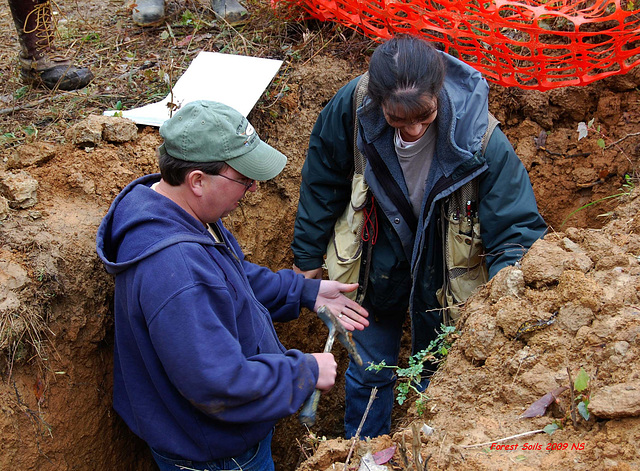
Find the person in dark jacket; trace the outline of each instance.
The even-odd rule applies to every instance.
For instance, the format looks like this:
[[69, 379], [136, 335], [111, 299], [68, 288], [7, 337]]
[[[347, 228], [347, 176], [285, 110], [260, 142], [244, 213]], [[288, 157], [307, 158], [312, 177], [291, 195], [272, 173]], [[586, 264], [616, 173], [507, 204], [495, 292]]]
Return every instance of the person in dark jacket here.
[[286, 321], [298, 318], [301, 307], [317, 310], [323, 304], [331, 309], [348, 330], [365, 328], [367, 312], [342, 294], [358, 286], [329, 281], [309, 280], [291, 270], [273, 271], [247, 261], [238, 243], [219, 219], [233, 211], [247, 191], [256, 192], [258, 180], [269, 180], [281, 172], [287, 157], [263, 142], [245, 118], [235, 110], [217, 102], [199, 101], [187, 104], [159, 129], [164, 142], [159, 149], [160, 175], [147, 175], [132, 182], [117, 196], [97, 232], [97, 251], [108, 272], [115, 274], [114, 407], [134, 433], [147, 442], [160, 469], [223, 469], [268, 470], [274, 467], [270, 451], [271, 434], [276, 420], [296, 412], [315, 388], [325, 391], [333, 387], [337, 366], [331, 353], [305, 354], [295, 349], [286, 350], [278, 339], [272, 321]]
[[[362, 418], [372, 389], [379, 388], [360, 435], [372, 437], [390, 432], [394, 379], [392, 370], [366, 371], [368, 363], [396, 365], [406, 313], [410, 314], [414, 354], [425, 349], [436, 336], [443, 321], [442, 308], [435, 293], [443, 286], [443, 238], [440, 226], [442, 203], [455, 191], [475, 178], [479, 184], [478, 200], [472, 204], [479, 217], [488, 275], [492, 277], [502, 268], [516, 263], [533, 243], [545, 233], [546, 226], [538, 211], [528, 174], [502, 131], [496, 127], [483, 154], [481, 147], [482, 138], [488, 126], [488, 85], [479, 72], [417, 37], [400, 35], [378, 46], [370, 61], [367, 94], [357, 112], [360, 127], [357, 145], [367, 159], [364, 176], [374, 200], [370, 214], [376, 216], [371, 239], [376, 241], [371, 250], [363, 305], [371, 314], [369, 327], [353, 336], [364, 363], [363, 368], [351, 361], [347, 372], [346, 385], [345, 435], [352, 438]], [[354, 164], [354, 92], [358, 77], [340, 89], [319, 115], [311, 134], [307, 156], [302, 171], [302, 181], [293, 239], [294, 269], [309, 278], [321, 278], [323, 259], [336, 220], [349, 202]], [[407, 216], [392, 201], [388, 187], [389, 179], [397, 188], [417, 225], [411, 228]], [[374, 150], [388, 171], [383, 179], [371, 166]]]

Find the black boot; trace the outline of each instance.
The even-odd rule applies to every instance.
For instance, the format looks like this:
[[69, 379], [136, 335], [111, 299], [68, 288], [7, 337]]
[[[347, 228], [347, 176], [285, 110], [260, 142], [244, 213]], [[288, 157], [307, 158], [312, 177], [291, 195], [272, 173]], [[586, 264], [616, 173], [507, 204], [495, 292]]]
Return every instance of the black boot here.
[[89, 69], [75, 67], [68, 58], [56, 53], [53, 43], [54, 31], [52, 21], [51, 5], [49, 0], [8, 0], [17, 31], [21, 49], [20, 57], [21, 69], [21, 76], [24, 82], [36, 86], [42, 85], [50, 89], [73, 90], [85, 87], [94, 77]]

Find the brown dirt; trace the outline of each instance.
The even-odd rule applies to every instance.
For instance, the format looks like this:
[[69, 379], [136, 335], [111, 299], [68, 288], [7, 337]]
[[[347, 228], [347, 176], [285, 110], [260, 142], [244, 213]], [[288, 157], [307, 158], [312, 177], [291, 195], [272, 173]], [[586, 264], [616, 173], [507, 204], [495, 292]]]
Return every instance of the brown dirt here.
[[[0, 176], [0, 311], [0, 372], [0, 469], [155, 469], [143, 443], [131, 434], [111, 408], [112, 282], [95, 255], [95, 231], [113, 198], [133, 178], [156, 171], [155, 150], [160, 141], [156, 128], [138, 127], [135, 137], [127, 137], [124, 126], [90, 146], [72, 144], [76, 124], [101, 132], [106, 126], [101, 120], [85, 120], [122, 101], [128, 108], [163, 97], [167, 92], [159, 78], [176, 58], [178, 76], [199, 49], [218, 50], [231, 43], [233, 51], [286, 59], [282, 71], [249, 117], [263, 138], [290, 157], [285, 172], [250, 195], [226, 222], [252, 260], [278, 270], [291, 266], [290, 242], [307, 140], [317, 114], [340, 86], [363, 70], [370, 42], [331, 25], [270, 23], [291, 47], [278, 54], [260, 48], [253, 34], [265, 25], [257, 21], [240, 36], [213, 24], [195, 32], [196, 45], [182, 42], [190, 27], [178, 24], [182, 10], [204, 8], [196, 2], [167, 3], [175, 38], [163, 39], [166, 26], [144, 30], [133, 27], [120, 0], [107, 3], [91, 0], [79, 11], [74, 2], [59, 1], [76, 38], [98, 33], [99, 39], [79, 41], [81, 59], [97, 74], [95, 84], [80, 93], [51, 95], [41, 91], [21, 88], [16, 70], [17, 43], [7, 8], [1, 13], [0, 68], [4, 80], [0, 87], [3, 161]], [[460, 326], [460, 337], [428, 390], [427, 414], [417, 417], [414, 407], [394, 412], [394, 434], [358, 447], [351, 463], [369, 447], [374, 451], [405, 441], [411, 461], [411, 420], [429, 424], [436, 432], [422, 441], [422, 452], [432, 469], [636, 469], [640, 464], [636, 449], [640, 433], [638, 260], [640, 247], [637, 194], [616, 197], [628, 174], [635, 178], [640, 150], [637, 71], [588, 86], [542, 93], [492, 87], [490, 105], [529, 171], [542, 213], [553, 231], [523, 259], [521, 267], [503, 271], [469, 303]], [[274, 457], [279, 470], [323, 470], [344, 461], [352, 443], [341, 440], [344, 400], [342, 379], [333, 391], [322, 397], [318, 423], [309, 434], [294, 417], [281, 421], [276, 430]], [[543, 450], [491, 450], [487, 447], [461, 448], [539, 428], [566, 416], [570, 402], [568, 390], [543, 418], [518, 419], [531, 403], [555, 387], [568, 384], [567, 367], [574, 378], [582, 366], [589, 375], [593, 414], [591, 421], [564, 421], [565, 428], [550, 436], [541, 434], [510, 441], [506, 444], [540, 443]], [[324, 327], [307, 311], [299, 321], [277, 327], [285, 346], [313, 352], [322, 349]], [[514, 339], [522, 322], [550, 317], [557, 310], [557, 321], [544, 329]], [[578, 142], [578, 122], [593, 120], [598, 129]], [[573, 215], [563, 227], [564, 219], [580, 206], [609, 197]], [[544, 450], [550, 442], [567, 443], [569, 450]], [[548, 135], [543, 148], [534, 143], [544, 129]], [[345, 354], [337, 349], [341, 374], [346, 366]], [[300, 464], [316, 448], [316, 455]], [[596, 144], [602, 136], [606, 149]], [[571, 452], [572, 444], [585, 446]], [[30, 136], [30, 125], [39, 131]]]

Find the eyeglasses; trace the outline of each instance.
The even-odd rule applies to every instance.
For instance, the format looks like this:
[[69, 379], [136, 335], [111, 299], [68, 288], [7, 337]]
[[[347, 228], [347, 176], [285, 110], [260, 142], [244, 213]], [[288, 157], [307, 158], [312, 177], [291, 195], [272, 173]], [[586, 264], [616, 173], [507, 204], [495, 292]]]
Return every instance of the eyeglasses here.
[[254, 184], [255, 180], [242, 181], [234, 179], [222, 174], [217, 174], [214, 176], [218, 176], [228, 180], [231, 181], [238, 183], [244, 186], [245, 187], [245, 191], [249, 190]]

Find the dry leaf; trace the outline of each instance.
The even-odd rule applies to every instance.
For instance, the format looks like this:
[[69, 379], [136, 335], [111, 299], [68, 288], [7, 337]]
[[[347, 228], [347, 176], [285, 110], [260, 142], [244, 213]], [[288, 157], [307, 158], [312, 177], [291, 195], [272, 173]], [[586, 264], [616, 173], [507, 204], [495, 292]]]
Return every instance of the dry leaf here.
[[519, 418], [531, 418], [540, 416], [544, 415], [548, 406], [556, 400], [559, 395], [563, 393], [569, 387], [563, 386], [557, 388], [546, 394], [540, 399], [534, 402]]
[[381, 451], [374, 454], [373, 455], [374, 460], [376, 464], [381, 465], [387, 463], [393, 456], [396, 450], [396, 446], [392, 446]]

